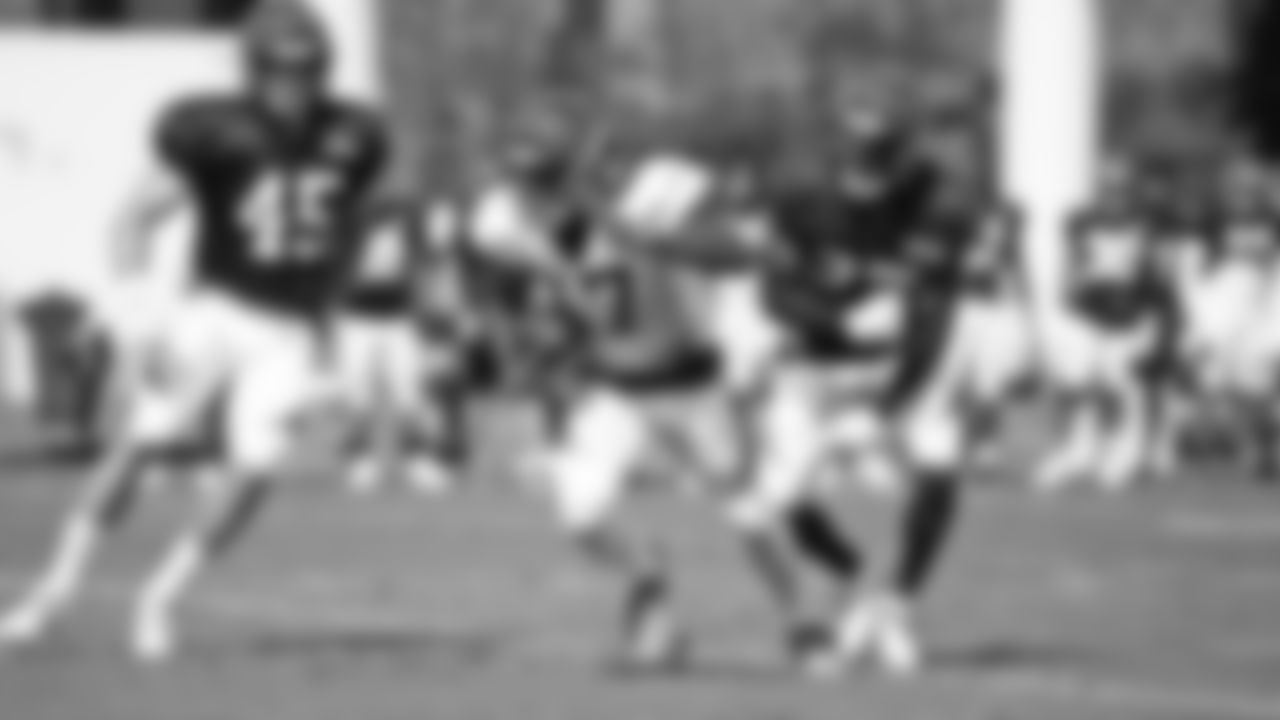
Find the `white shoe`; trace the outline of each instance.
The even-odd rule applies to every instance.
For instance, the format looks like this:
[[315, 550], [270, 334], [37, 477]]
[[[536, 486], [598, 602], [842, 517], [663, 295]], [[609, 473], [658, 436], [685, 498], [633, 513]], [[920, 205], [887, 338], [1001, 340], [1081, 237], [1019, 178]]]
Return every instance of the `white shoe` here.
[[864, 597], [849, 607], [837, 624], [830, 648], [809, 658], [804, 668], [807, 675], [820, 681], [832, 681], [846, 674], [850, 668], [873, 651], [876, 638], [878, 620], [875, 601]]
[[49, 608], [35, 603], [27, 602], [10, 611], [0, 622], [0, 645], [11, 647], [23, 647], [35, 644], [44, 639], [52, 622], [53, 612]]
[[450, 469], [441, 463], [433, 459], [416, 459], [407, 463], [404, 469], [405, 482], [409, 488], [424, 495], [437, 496], [449, 493], [454, 487], [454, 476]]
[[136, 613], [132, 627], [130, 640], [132, 653], [139, 662], [150, 665], [162, 664], [172, 659], [177, 649], [177, 635], [173, 621], [168, 613], [153, 609], [143, 608]]
[[894, 678], [907, 678], [916, 676], [923, 667], [923, 651], [915, 632], [908, 605], [903, 601], [889, 597], [869, 597], [861, 600], [852, 607], [838, 626], [834, 645], [830, 652], [816, 659], [809, 667], [810, 674], [819, 679], [828, 680], [841, 676], [853, 665], [866, 660], [875, 664], [879, 670]]
[[348, 469], [346, 482], [347, 488], [353, 495], [364, 496], [372, 495], [381, 489], [385, 481], [385, 471], [380, 463], [365, 458], [354, 462]]
[[906, 603], [898, 599], [886, 598], [878, 602], [875, 650], [875, 657], [880, 668], [889, 675], [896, 678], [910, 678], [919, 674], [924, 665], [924, 653], [913, 624], [910, 609]]

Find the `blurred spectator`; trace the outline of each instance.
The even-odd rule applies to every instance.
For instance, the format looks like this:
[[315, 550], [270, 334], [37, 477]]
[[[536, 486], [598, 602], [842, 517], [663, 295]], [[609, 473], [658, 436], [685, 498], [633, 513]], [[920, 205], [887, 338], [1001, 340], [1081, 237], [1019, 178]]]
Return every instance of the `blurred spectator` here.
[[99, 415], [107, 384], [110, 355], [106, 336], [93, 324], [86, 306], [74, 296], [59, 292], [51, 292], [32, 299], [21, 309], [21, 317], [31, 336], [37, 374], [37, 412], [39, 420], [65, 431], [74, 449], [87, 449], [95, 445]]

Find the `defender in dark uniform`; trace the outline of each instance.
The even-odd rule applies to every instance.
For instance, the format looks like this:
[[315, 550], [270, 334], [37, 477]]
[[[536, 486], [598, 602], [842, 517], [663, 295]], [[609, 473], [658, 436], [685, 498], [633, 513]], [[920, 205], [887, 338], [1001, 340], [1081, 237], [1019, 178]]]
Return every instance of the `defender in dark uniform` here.
[[[732, 510], [739, 527], [758, 539], [751, 554], [773, 578], [778, 600], [794, 604], [793, 593], [767, 546], [767, 534], [781, 523], [799, 549], [854, 599], [829, 636], [794, 614], [793, 645], [814, 669], [831, 673], [870, 650], [891, 672], [913, 672], [921, 655], [909, 623], [910, 604], [924, 588], [951, 528], [956, 508], [956, 475], [959, 463], [958, 428], [937, 379], [947, 345], [957, 255], [947, 245], [937, 210], [943, 179], [938, 167], [916, 151], [909, 131], [881, 123], [856, 139], [855, 154], [831, 177], [817, 183], [785, 188], [768, 203], [775, 230], [789, 258], [766, 279], [767, 303], [789, 335], [789, 355], [763, 412], [762, 454], [755, 476]], [[901, 553], [890, 590], [865, 597], [858, 592], [861, 556], [812, 493], [813, 469], [832, 448], [845, 448], [861, 458], [859, 471], [870, 475], [896, 471], [887, 451], [890, 438], [904, 450], [904, 468], [912, 473]]]
[[129, 388], [128, 410], [119, 439], [64, 528], [50, 568], [0, 626], [0, 635], [17, 642], [36, 640], [75, 598], [102, 536], [125, 521], [144, 474], [159, 465], [176, 444], [190, 440], [208, 414], [219, 419], [221, 489], [199, 521], [189, 527], [145, 584], [135, 608], [132, 641], [135, 654], [146, 662], [167, 659], [175, 649], [174, 609], [198, 573], [240, 539], [276, 478], [285, 472], [300, 415], [321, 402], [321, 377], [329, 360], [329, 318], [340, 298], [340, 276], [352, 250], [356, 215], [381, 171], [385, 153], [383, 131], [370, 113], [335, 99], [328, 93], [329, 45], [321, 26], [297, 4], [270, 1], [251, 19], [246, 36], [247, 91], [180, 102], [160, 118], [157, 131], [159, 171], [130, 208], [119, 239], [127, 271], [146, 260], [146, 250], [159, 222], [181, 207], [191, 208], [197, 224], [193, 282], [156, 339], [158, 353], [145, 357], [151, 371]]

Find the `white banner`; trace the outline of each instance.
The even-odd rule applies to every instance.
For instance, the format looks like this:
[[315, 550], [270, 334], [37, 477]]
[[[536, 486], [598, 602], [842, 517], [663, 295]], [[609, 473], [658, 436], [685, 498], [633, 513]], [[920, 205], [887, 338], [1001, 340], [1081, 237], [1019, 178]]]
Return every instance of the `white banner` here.
[[1024, 215], [1025, 268], [1032, 292], [1037, 328], [1042, 332], [1043, 349], [1052, 358], [1055, 354], [1055, 326], [1060, 319], [1061, 290], [1065, 275], [1068, 219], [1090, 199], [1096, 180], [1096, 167], [1101, 148], [1101, 114], [1103, 89], [1102, 32], [1098, 0], [1003, 0], [1001, 22], [1001, 173], [1005, 197], [1016, 203]]
[[227, 87], [236, 70], [230, 42], [202, 36], [118, 36], [10, 32], [0, 35], [0, 292], [11, 301], [57, 287], [96, 296], [110, 288], [109, 239], [124, 200], [151, 159], [152, 129], [162, 109], [179, 97], [205, 89]]
[[[112, 275], [110, 239], [126, 197], [151, 159], [152, 128], [164, 106], [191, 92], [226, 87], [236, 74], [232, 45], [227, 40], [201, 35], [137, 36], [13, 31], [0, 33], [0, 309], [0, 378], [6, 399], [24, 407], [34, 399], [36, 382], [31, 348], [15, 312], [28, 298], [52, 290], [71, 292], [94, 303], [94, 310], [113, 315], [125, 309], [143, 288], [124, 288]], [[186, 272], [189, 235], [179, 222], [166, 233], [151, 281], [162, 286], [179, 284]]]

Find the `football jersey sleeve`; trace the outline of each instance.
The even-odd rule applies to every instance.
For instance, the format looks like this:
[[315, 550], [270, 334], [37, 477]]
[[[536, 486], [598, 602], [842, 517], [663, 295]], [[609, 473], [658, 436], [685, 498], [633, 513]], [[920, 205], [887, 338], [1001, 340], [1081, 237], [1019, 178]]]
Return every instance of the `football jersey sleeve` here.
[[185, 174], [204, 167], [213, 156], [213, 133], [218, 124], [215, 111], [210, 105], [197, 101], [183, 101], [172, 106], [163, 113], [155, 129], [154, 148], [157, 157], [164, 167]]

